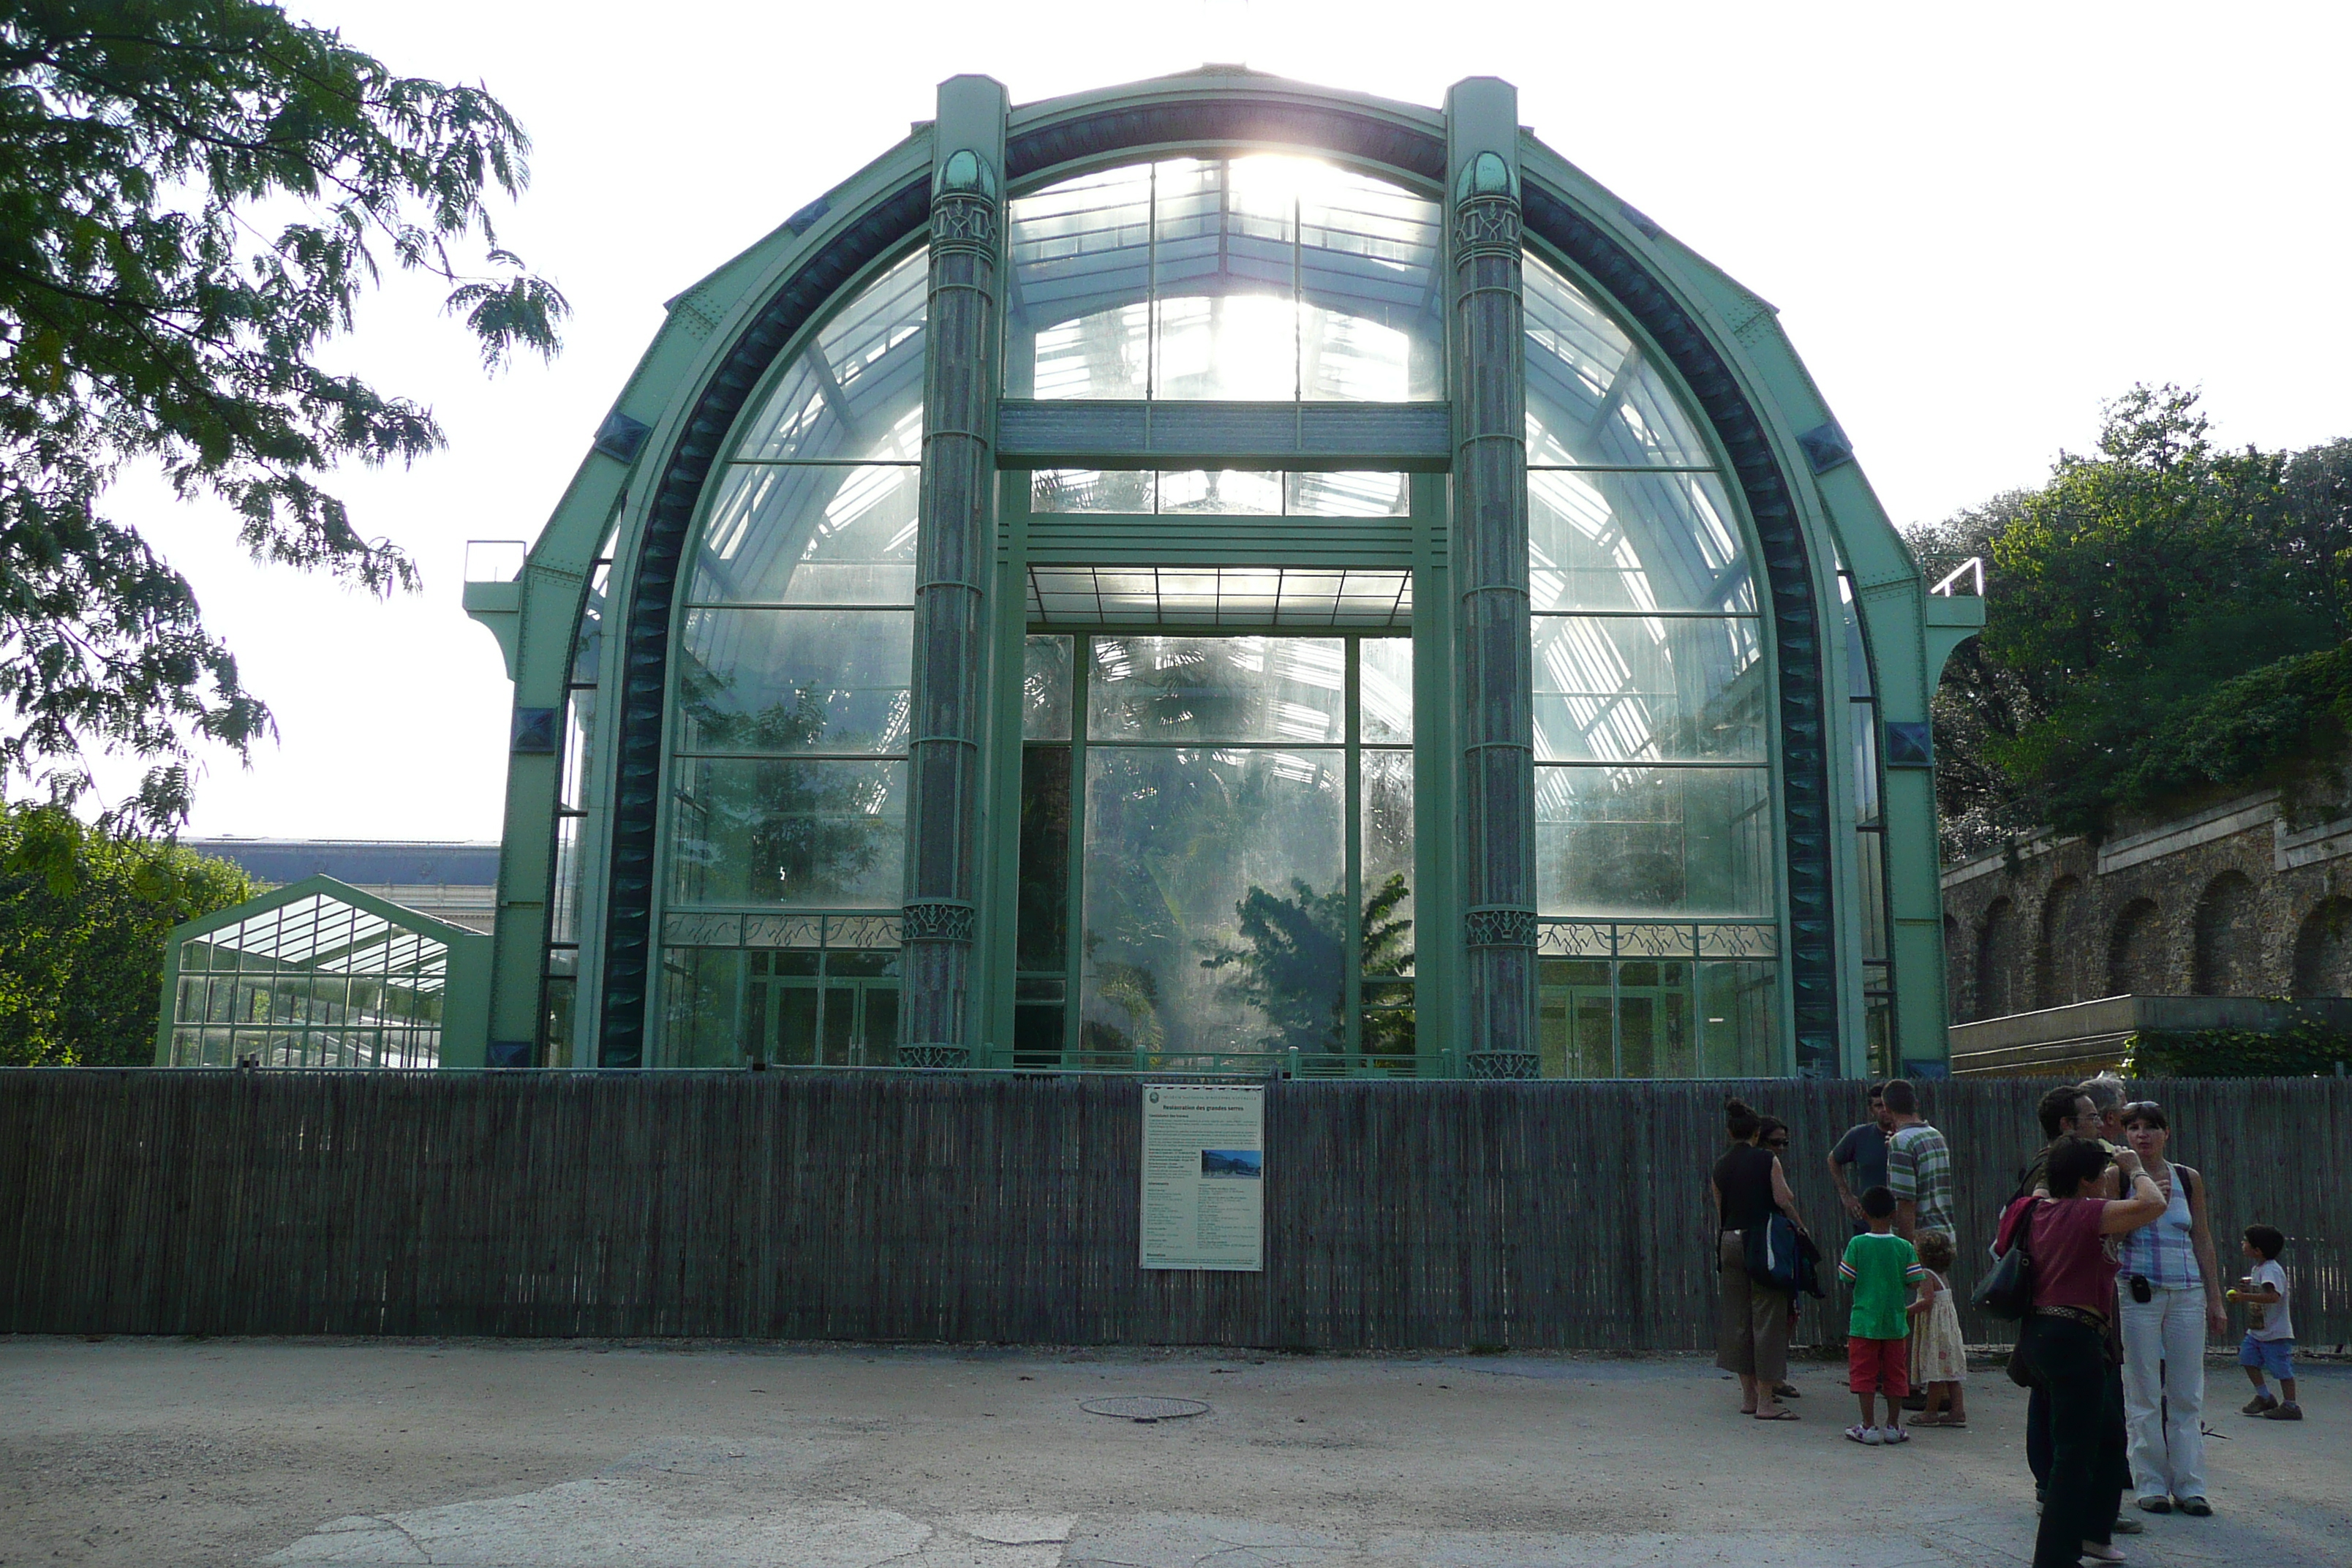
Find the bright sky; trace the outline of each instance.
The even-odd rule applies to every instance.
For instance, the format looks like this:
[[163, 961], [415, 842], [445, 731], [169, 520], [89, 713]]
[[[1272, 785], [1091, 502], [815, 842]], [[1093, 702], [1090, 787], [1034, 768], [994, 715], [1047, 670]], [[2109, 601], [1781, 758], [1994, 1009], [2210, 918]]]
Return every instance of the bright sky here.
[[410, 471], [341, 477], [362, 531], [400, 541], [424, 571], [424, 592], [384, 604], [243, 558], [222, 518], [127, 485], [113, 502], [186, 573], [283, 731], [249, 767], [216, 756], [201, 782], [192, 834], [495, 839], [500, 831], [509, 690], [490, 637], [458, 611], [466, 540], [535, 536], [671, 298], [931, 116], [935, 83], [961, 70], [994, 74], [1021, 102], [1223, 61], [1433, 106], [1463, 76], [1508, 77], [1536, 134], [1778, 307], [1894, 519], [1926, 521], [2042, 477], [2058, 450], [2089, 444], [2102, 403], [2140, 379], [2199, 386], [2225, 440], [2291, 447], [2352, 434], [2342, 63], [2352, 57], [2352, 6], [2069, 3], [1954, 5], [1743, 4], [1309, 5], [1286, 0], [992, 5], [519, 4], [512, 0], [288, 0], [289, 9], [410, 73], [486, 83], [535, 138], [533, 189], [501, 222], [503, 238], [566, 291], [577, 311], [561, 360], [487, 381], [431, 293], [405, 285], [372, 302], [334, 361], [436, 409], [451, 448]]

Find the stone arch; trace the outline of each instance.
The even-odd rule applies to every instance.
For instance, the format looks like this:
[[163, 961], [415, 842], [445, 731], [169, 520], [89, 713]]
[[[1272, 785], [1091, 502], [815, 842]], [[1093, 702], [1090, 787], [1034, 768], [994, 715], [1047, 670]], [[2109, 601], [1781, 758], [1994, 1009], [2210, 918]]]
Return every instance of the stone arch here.
[[2016, 962], [2016, 916], [2014, 904], [2006, 897], [1995, 900], [1987, 910], [1977, 932], [1975, 1016], [1979, 1018], [1999, 1017], [2017, 1010]]
[[2233, 869], [2221, 872], [2207, 884], [2196, 905], [2192, 920], [2191, 993], [2200, 996], [2258, 995], [2263, 988], [2260, 982], [2260, 935], [2254, 884], [2242, 873]]
[[2107, 994], [2111, 995], [2160, 994], [2165, 988], [2161, 926], [2158, 908], [2153, 900], [2142, 898], [2130, 900], [2117, 914], [2110, 930], [2107, 958]]
[[2352, 899], [2338, 895], [2321, 900], [2298, 926], [2294, 947], [2293, 995], [2299, 998], [2352, 996]]
[[2034, 1006], [2052, 1007], [2084, 1000], [2081, 978], [2084, 895], [2081, 879], [2070, 875], [2055, 879], [2043, 901], [2034, 956]]

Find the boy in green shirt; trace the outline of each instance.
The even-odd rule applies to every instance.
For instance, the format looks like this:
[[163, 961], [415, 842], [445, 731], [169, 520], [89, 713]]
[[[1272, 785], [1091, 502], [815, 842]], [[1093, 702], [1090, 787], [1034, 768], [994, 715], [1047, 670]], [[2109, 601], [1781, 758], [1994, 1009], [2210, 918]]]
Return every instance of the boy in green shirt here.
[[[1871, 1232], [1853, 1237], [1838, 1267], [1839, 1277], [1851, 1287], [1849, 1359], [1850, 1389], [1859, 1399], [1862, 1423], [1846, 1430], [1847, 1438], [1871, 1447], [1909, 1440], [1899, 1422], [1899, 1402], [1908, 1394], [1908, 1301], [1924, 1271], [1911, 1243], [1892, 1232], [1897, 1202], [1886, 1186], [1873, 1186], [1859, 1200]], [[1883, 1391], [1886, 1405], [1885, 1425], [1874, 1425], [1876, 1397]]]

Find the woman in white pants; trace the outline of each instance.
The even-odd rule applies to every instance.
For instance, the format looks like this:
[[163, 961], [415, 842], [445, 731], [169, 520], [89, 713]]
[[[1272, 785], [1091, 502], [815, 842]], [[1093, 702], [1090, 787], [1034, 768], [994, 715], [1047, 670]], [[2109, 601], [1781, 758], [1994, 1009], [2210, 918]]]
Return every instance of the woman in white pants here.
[[2169, 1118], [2154, 1101], [2137, 1101], [2125, 1107], [2125, 1132], [2168, 1205], [2158, 1221], [2124, 1237], [2117, 1285], [2129, 1458], [2138, 1509], [2208, 1516], [2201, 1426], [2206, 1336], [2227, 1332], [2221, 1276], [2208, 1223], [2212, 1199], [2200, 1173], [2166, 1159]]

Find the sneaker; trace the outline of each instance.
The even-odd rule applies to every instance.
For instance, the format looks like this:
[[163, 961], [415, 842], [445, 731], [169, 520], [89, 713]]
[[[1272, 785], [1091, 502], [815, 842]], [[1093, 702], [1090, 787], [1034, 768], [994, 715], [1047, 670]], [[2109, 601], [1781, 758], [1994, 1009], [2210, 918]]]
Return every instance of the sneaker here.
[[2156, 1514], [2169, 1514], [2174, 1507], [2169, 1499], [2162, 1493], [2137, 1498], [2137, 1507], [2142, 1510]]
[[2178, 1511], [2191, 1517], [2204, 1518], [2211, 1516], [2213, 1510], [2206, 1499], [2200, 1496], [2189, 1496], [2178, 1499]]
[[2298, 1404], [2293, 1402], [2284, 1402], [2263, 1413], [2264, 1419], [2292, 1421], [2300, 1421], [2304, 1418]]
[[2242, 1414], [2252, 1416], [2260, 1416], [2277, 1407], [2279, 1402], [2266, 1391], [2259, 1394], [2242, 1408]]
[[1856, 1425], [1846, 1429], [1844, 1435], [1849, 1439], [1866, 1446], [1880, 1446], [1883, 1441], [1878, 1427]]
[[1909, 1433], [1899, 1426], [1885, 1426], [1878, 1428], [1879, 1440], [1882, 1444], [1892, 1445], [1910, 1441]]

